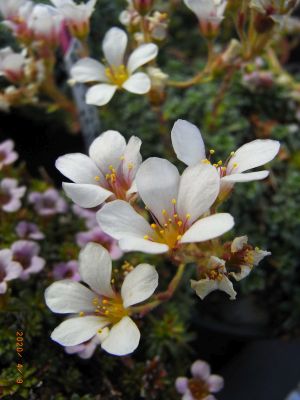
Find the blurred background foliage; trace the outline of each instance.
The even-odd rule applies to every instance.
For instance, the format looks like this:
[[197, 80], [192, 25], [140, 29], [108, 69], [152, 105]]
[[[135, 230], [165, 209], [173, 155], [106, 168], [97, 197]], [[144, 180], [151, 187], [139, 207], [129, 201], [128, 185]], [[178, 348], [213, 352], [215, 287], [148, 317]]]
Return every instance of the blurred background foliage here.
[[[121, 93], [99, 111], [103, 131], [107, 129], [117, 129], [128, 138], [134, 134], [143, 140], [142, 153], [144, 158], [151, 156], [167, 157], [182, 169], [171, 148], [170, 133], [173, 123], [179, 118], [186, 119], [200, 128], [208, 149], [215, 149], [217, 158], [223, 160], [243, 143], [259, 138], [273, 138], [282, 142], [280, 155], [272, 164], [270, 177], [265, 181], [236, 185], [234, 194], [223, 208], [236, 218], [235, 236], [248, 235], [250, 243], [272, 252], [272, 256], [264, 260], [241, 285], [237, 284], [238, 300], [230, 303], [225, 294], [216, 291], [201, 302], [189, 288], [188, 276], [171, 302], [162, 306], [144, 320], [139, 321], [143, 333], [140, 347], [133, 357], [116, 358], [98, 350], [91, 360], [84, 361], [75, 356], [66, 355], [61, 347], [51, 341], [48, 335], [61, 319], [47, 310], [43, 298], [44, 289], [50, 282], [48, 274], [55, 257], [67, 256], [61, 243], [72, 243], [74, 233], [80, 228], [80, 222], [66, 221], [58, 226], [59, 220], [47, 227], [48, 240], [43, 244], [42, 254], [48, 261], [47, 267], [40, 275], [33, 277], [27, 282], [15, 281], [8, 305], [10, 312], [0, 316], [0, 325], [4, 331], [0, 337], [0, 357], [2, 369], [0, 376], [0, 390], [10, 398], [63, 400], [118, 399], [179, 399], [174, 389], [174, 381], [178, 375], [185, 375], [188, 365], [197, 358], [203, 358], [212, 363], [215, 373], [221, 370], [247, 342], [260, 338], [294, 338], [300, 335], [300, 271], [299, 266], [300, 244], [300, 134], [295, 105], [284, 88], [276, 85], [253, 92], [242, 84], [242, 75], [239, 71], [228, 86], [223, 84], [222, 77], [189, 89], [168, 89], [166, 100], [160, 107], [150, 107], [147, 98]], [[62, 181], [52, 166], [58, 155], [73, 151], [83, 151], [82, 139], [66, 133], [63, 113], [47, 114], [28, 108], [1, 115], [3, 136], [15, 139], [17, 151], [26, 159], [31, 175], [39, 176], [38, 167], [43, 167], [54, 181]], [[163, 44], [158, 64], [173, 80], [188, 79], [204, 61], [206, 48], [197, 32], [196, 19], [181, 3], [175, 1], [167, 43]], [[101, 41], [108, 28], [117, 25], [120, 12], [126, 5], [125, 1], [100, 0], [93, 20], [90, 41], [93, 55], [101, 56]], [[15, 331], [21, 329], [25, 332], [25, 356], [26, 385], [15, 385], [16, 374]], [[162, 264], [153, 257], [132, 254], [127, 257], [132, 262], [143, 259], [157, 263], [161, 278], [160, 286], [165, 288], [171, 275], [170, 266]], [[8, 247], [15, 239], [1, 220], [0, 235]], [[1, 27], [0, 46], [7, 45], [10, 39], [8, 33]], [[57, 69], [57, 80], [64, 82], [65, 74], [62, 65]], [[229, 25], [220, 39], [226, 41], [232, 34]], [[158, 1], [163, 8], [170, 2]], [[24, 181], [29, 178], [21, 171]]]

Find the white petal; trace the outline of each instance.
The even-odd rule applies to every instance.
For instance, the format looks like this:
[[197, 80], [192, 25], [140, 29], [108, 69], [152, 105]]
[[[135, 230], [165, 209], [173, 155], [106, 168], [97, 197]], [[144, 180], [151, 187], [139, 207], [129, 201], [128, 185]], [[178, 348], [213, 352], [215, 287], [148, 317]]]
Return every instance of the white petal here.
[[154, 44], [150, 43], [148, 44], [143, 44], [133, 51], [128, 60], [127, 67], [128, 70], [130, 74], [143, 65], [154, 59], [157, 56], [158, 52], [158, 47]]
[[150, 254], [161, 254], [167, 252], [169, 249], [167, 245], [140, 238], [135, 237], [131, 237], [129, 238], [125, 238], [120, 240], [119, 243], [120, 248], [125, 252], [134, 251], [139, 251]]
[[84, 317], [80, 317], [72, 318], [68, 319], [60, 324], [51, 334], [51, 339], [64, 346], [74, 346], [85, 342], [92, 338], [96, 334], [98, 330], [107, 325], [108, 321], [104, 318], [93, 316], [88, 316]]
[[192, 280], [191, 281], [191, 286], [196, 292], [196, 293], [202, 300], [209, 294], [213, 291], [217, 290], [218, 288], [218, 286], [217, 281], [213, 280], [208, 279], [210, 278], [206, 278], [198, 281]]
[[[122, 170], [125, 177], [129, 175], [130, 173], [131, 180], [134, 176], [135, 178], [136, 173], [142, 162], [142, 157], [140, 153], [140, 149], [142, 142], [138, 137], [134, 136], [132, 136], [129, 141], [126, 147], [124, 154], [124, 158]], [[130, 169], [127, 168], [130, 167]]]
[[136, 182], [139, 194], [143, 201], [161, 223], [165, 222], [162, 212], [165, 209], [169, 215], [173, 215], [174, 211], [174, 206], [172, 203], [172, 199], [177, 199], [179, 182], [180, 177], [177, 168], [168, 161], [164, 159], [156, 158], [150, 158], [141, 164], [136, 176]]
[[192, 223], [208, 210], [218, 196], [220, 187], [220, 179], [216, 168], [208, 164], [199, 164], [186, 168], [181, 177], [180, 181], [177, 206], [177, 211], [183, 220], [185, 220], [187, 214], [191, 214], [190, 223]]
[[83, 311], [93, 311], [94, 307], [92, 302], [96, 295], [89, 289], [84, 286], [78, 282], [67, 280], [61, 281], [55, 282], [46, 289], [45, 294], [45, 301], [47, 305], [53, 312], [60, 313], [77, 313]]
[[55, 164], [56, 168], [65, 176], [69, 179], [76, 183], [88, 183], [95, 184], [96, 182], [95, 177], [98, 176], [101, 180], [105, 180], [103, 176], [93, 161], [87, 156], [83, 154], [79, 153], [75, 153], [71, 154], [67, 154], [58, 158]]
[[233, 287], [233, 285], [231, 281], [225, 276], [224, 276], [222, 280], [218, 283], [219, 289], [219, 290], [223, 291], [229, 295], [230, 296], [230, 300], [234, 300], [236, 298], [236, 294], [237, 294]]
[[90, 208], [95, 207], [103, 203], [106, 199], [112, 195], [111, 192], [99, 186], [90, 184], [83, 184], [71, 183], [63, 182], [63, 188], [67, 195], [67, 196], [71, 198], [75, 203], [84, 208]]
[[[250, 169], [258, 167], [267, 163], [273, 159], [277, 154], [281, 145], [278, 141], [270, 140], [264, 140], [258, 139], [244, 145], [237, 150], [234, 155], [230, 160], [228, 164], [227, 171], [233, 171], [233, 173], [240, 173]], [[238, 165], [234, 168], [234, 164]]]
[[121, 295], [123, 299], [123, 304], [125, 308], [129, 307], [134, 304], [142, 302], [150, 297], [154, 292], [158, 285], [158, 274], [156, 270], [152, 265], [146, 264], [140, 264], [135, 268], [125, 277], [121, 290]]
[[199, 129], [194, 125], [184, 120], [177, 120], [174, 125], [171, 134], [172, 143], [173, 147], [178, 159], [183, 162], [188, 166], [196, 164], [200, 162], [201, 160], [206, 159], [205, 146]]
[[128, 317], [124, 317], [120, 322], [113, 326], [107, 338], [102, 342], [102, 348], [109, 353], [114, 355], [123, 356], [132, 353], [138, 346], [140, 338], [140, 333], [138, 328], [134, 322]]
[[70, 72], [73, 79], [78, 82], [91, 82], [96, 81], [105, 82], [109, 81], [105, 73], [105, 69], [104, 65], [97, 61], [91, 58], [84, 58], [80, 60], [72, 67]]
[[232, 241], [231, 246], [231, 252], [234, 253], [239, 251], [243, 249], [246, 244], [247, 246], [248, 241], [248, 238], [245, 234], [244, 236], [238, 237], [237, 237]]
[[105, 105], [111, 100], [117, 89], [117, 86], [109, 84], [99, 84], [93, 86], [87, 91], [86, 96], [86, 103], [92, 105], [101, 106]]
[[142, 238], [151, 232], [151, 228], [147, 221], [140, 215], [135, 211], [131, 205], [124, 201], [120, 200], [118, 200], [105, 204], [101, 210], [97, 214], [97, 220], [102, 230], [109, 235], [118, 240], [125, 238]]
[[80, 252], [79, 259], [79, 265], [80, 263], [79, 271], [83, 281], [89, 285], [95, 292], [108, 297], [114, 297], [114, 293], [112, 289], [111, 284], [112, 263], [110, 255], [106, 249], [100, 245], [95, 243], [90, 243]]
[[266, 178], [268, 175], [269, 177], [269, 171], [258, 171], [256, 172], [252, 172], [237, 174], [233, 174], [225, 176], [221, 179], [221, 183], [226, 183], [226, 182], [230, 183], [241, 182], [246, 182], [259, 181]]
[[222, 235], [233, 227], [234, 223], [233, 217], [229, 214], [225, 213], [218, 213], [201, 219], [193, 224], [186, 233], [185, 233], [180, 241], [182, 243], [187, 243], [200, 242], [212, 239], [218, 237]]
[[122, 87], [126, 90], [132, 93], [137, 94], [144, 94], [149, 92], [151, 88], [151, 81], [148, 75], [144, 73], [140, 72], [138, 72], [129, 77], [123, 84]]
[[122, 30], [113, 26], [106, 34], [103, 41], [103, 49], [104, 55], [106, 59], [111, 66], [118, 66], [123, 64], [124, 56], [126, 50], [128, 39], [127, 34]]
[[241, 265], [239, 266], [240, 270], [239, 272], [231, 272], [230, 275], [233, 276], [236, 281], [239, 281], [245, 278], [251, 273], [252, 269], [252, 268], [247, 265]]
[[89, 152], [90, 156], [93, 160], [99, 167], [104, 174], [111, 172], [109, 168], [111, 166], [117, 170], [120, 163], [126, 147], [126, 143], [125, 139], [118, 131], [108, 130], [100, 135], [97, 139], [94, 140], [90, 147]]

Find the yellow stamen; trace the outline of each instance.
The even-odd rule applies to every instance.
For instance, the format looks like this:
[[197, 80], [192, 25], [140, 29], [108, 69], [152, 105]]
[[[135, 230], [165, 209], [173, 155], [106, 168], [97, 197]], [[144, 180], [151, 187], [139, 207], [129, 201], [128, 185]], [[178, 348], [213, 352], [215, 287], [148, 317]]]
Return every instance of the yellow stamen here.
[[81, 311], [79, 314], [80, 317], [83, 317], [84, 316], [84, 312]]
[[96, 176], [94, 177], [95, 181], [100, 181], [100, 177], [98, 176]]
[[214, 149], [210, 149], [209, 152], [212, 156], [215, 152], [215, 150]]
[[144, 237], [144, 240], [148, 240], [149, 238], [148, 234], [147, 236], [146, 234]]
[[176, 199], [172, 199], [172, 201], [171, 201], [174, 206], [177, 202]]
[[157, 227], [157, 225], [153, 223], [152, 225], [151, 223], [151, 228], [154, 229], [158, 228]]

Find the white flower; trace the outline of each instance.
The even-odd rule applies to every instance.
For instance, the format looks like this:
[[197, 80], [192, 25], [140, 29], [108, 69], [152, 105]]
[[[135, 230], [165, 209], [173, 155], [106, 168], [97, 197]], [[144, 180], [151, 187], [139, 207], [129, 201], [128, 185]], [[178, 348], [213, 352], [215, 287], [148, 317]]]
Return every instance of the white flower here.
[[[232, 153], [230, 159], [224, 164], [220, 162], [213, 164], [219, 173], [221, 178], [221, 185], [232, 185], [238, 182], [245, 182], [264, 179], [269, 175], [269, 171], [244, 172], [263, 165], [274, 159], [279, 150], [280, 144], [278, 141], [266, 139], [266, 140], [257, 139], [242, 146], [235, 152]], [[195, 165], [201, 162], [209, 162], [206, 157], [205, 148], [201, 134], [198, 128], [194, 125], [184, 120], [178, 120], [174, 125], [171, 134], [173, 147], [179, 160], [183, 162], [187, 165]]]
[[28, 2], [26, 1], [28, 0], [0, 0], [0, 11], [4, 18], [5, 19], [9, 20], [13, 20], [17, 18], [19, 13], [19, 9]]
[[112, 265], [110, 256], [106, 249], [96, 243], [90, 243], [80, 254], [80, 274], [83, 280], [90, 288], [72, 280], [65, 280], [53, 283], [45, 292], [46, 305], [54, 312], [65, 314], [73, 313], [74, 315], [60, 324], [52, 333], [51, 338], [63, 346], [75, 346], [89, 340], [99, 333], [103, 349], [109, 353], [116, 355], [125, 355], [131, 353], [137, 348], [140, 338], [139, 329], [130, 317], [131, 313], [130, 307], [147, 299], [153, 294], [158, 284], [158, 275], [154, 267], [148, 264], [140, 264], [130, 272], [125, 278], [119, 294], [112, 286]]
[[32, 30], [35, 40], [39, 40], [44, 41], [53, 46], [57, 45], [59, 42], [59, 38], [62, 28], [63, 18], [59, 12], [53, 7], [41, 4], [34, 5], [34, 7], [30, 15], [28, 23], [28, 27]]
[[206, 241], [218, 237], [231, 229], [234, 223], [231, 215], [225, 213], [212, 215], [199, 219], [207, 212], [218, 196], [220, 181], [219, 176], [215, 168], [210, 165], [199, 164], [186, 169], [181, 177], [176, 167], [166, 160], [158, 158], [150, 158], [142, 164], [136, 176], [137, 191], [150, 212], [153, 221], [151, 225], [127, 203], [119, 200], [107, 204], [97, 213], [97, 218], [102, 230], [119, 241], [120, 248], [125, 251], [143, 251], [149, 253], [161, 253], [178, 248], [181, 244]]
[[202, 32], [207, 35], [215, 35], [218, 30], [220, 24], [224, 18], [224, 14], [227, 4], [227, 0], [184, 0], [185, 5], [196, 15], [199, 21]]
[[102, 82], [93, 86], [87, 91], [86, 98], [87, 104], [92, 104], [102, 106], [108, 103], [115, 93], [117, 89], [124, 89], [132, 93], [139, 94], [144, 94], [150, 91], [151, 85], [150, 79], [147, 74], [140, 72], [134, 73], [138, 68], [152, 60], [157, 56], [158, 50], [157, 46], [151, 43], [141, 45], [130, 54], [126, 67], [124, 63], [124, 58], [128, 40], [126, 33], [122, 30], [118, 28], [111, 28], [105, 35], [103, 43], [103, 51], [107, 64], [106, 66], [99, 62], [91, 58], [84, 58], [77, 62], [71, 70], [71, 76], [77, 82]]
[[89, 32], [89, 20], [95, 8], [96, 0], [90, 0], [85, 3], [76, 4], [73, 0], [50, 0], [53, 4], [63, 16], [72, 34], [77, 37], [85, 37]]
[[135, 191], [134, 181], [136, 173], [142, 161], [140, 152], [141, 140], [133, 135], [126, 146], [125, 138], [118, 132], [110, 130], [103, 133], [96, 139], [92, 143], [89, 150], [89, 157], [80, 153], [68, 154], [58, 158], [55, 165], [60, 172], [75, 183], [70, 183], [64, 182], [63, 187], [66, 193], [74, 202], [82, 207], [91, 208], [101, 204], [110, 197], [120, 199], [128, 200]]
[[24, 67], [26, 62], [25, 53], [16, 53], [9, 47], [5, 47], [7, 48], [0, 49], [0, 75], [4, 76], [12, 82], [19, 82], [24, 76]]
[[233, 264], [237, 268], [237, 272], [230, 272], [230, 275], [233, 276], [236, 281], [240, 281], [249, 275], [252, 270], [254, 266], [256, 266], [267, 256], [271, 255], [271, 252], [265, 251], [258, 248], [257, 247], [253, 249], [252, 246], [248, 245], [248, 236], [242, 236], [234, 239], [231, 244], [231, 259], [228, 264]]
[[213, 291], [218, 290], [223, 291], [229, 295], [231, 300], [234, 300], [236, 297], [236, 293], [233, 287], [232, 282], [228, 279], [227, 272], [225, 266], [225, 261], [216, 257], [212, 256], [209, 262], [208, 269], [204, 273], [205, 277], [199, 281], [191, 280], [191, 287], [195, 290], [197, 295], [203, 300], [207, 295]]

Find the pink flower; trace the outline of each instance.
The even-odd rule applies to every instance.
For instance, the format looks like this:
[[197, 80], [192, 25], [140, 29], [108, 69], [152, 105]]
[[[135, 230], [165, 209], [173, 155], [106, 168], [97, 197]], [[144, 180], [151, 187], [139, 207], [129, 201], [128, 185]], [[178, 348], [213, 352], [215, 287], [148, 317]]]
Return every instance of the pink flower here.
[[4, 166], [9, 165], [16, 161], [18, 157], [18, 154], [13, 150], [14, 148], [14, 142], [11, 140], [7, 140], [1, 143], [0, 144], [0, 171]]
[[28, 279], [30, 274], [38, 273], [44, 268], [45, 264], [45, 260], [38, 256], [40, 249], [39, 245], [32, 241], [20, 240], [13, 243], [11, 249], [13, 256], [13, 260], [17, 262], [21, 266], [23, 270], [20, 275], [20, 278], [24, 280]]
[[192, 378], [182, 377], [177, 377], [175, 385], [178, 393], [182, 394], [182, 400], [217, 400], [211, 393], [217, 393], [222, 389], [224, 385], [224, 381], [222, 377], [217, 375], [211, 375], [211, 372], [209, 364], [201, 360], [197, 360], [192, 364], [191, 368]]
[[9, 281], [18, 278], [22, 272], [22, 269], [19, 263], [13, 261], [12, 255], [12, 251], [8, 249], [2, 249], [4, 250], [0, 250], [0, 294], [4, 294], [6, 292], [7, 288], [7, 281]]
[[0, 207], [3, 211], [8, 212], [15, 212], [19, 210], [21, 206], [20, 198], [22, 198], [26, 190], [26, 187], [17, 187], [18, 183], [17, 180], [10, 178], [4, 178], [0, 183]]
[[99, 227], [96, 227], [91, 230], [86, 232], [79, 232], [76, 236], [76, 241], [79, 247], [83, 247], [90, 242], [98, 243], [106, 248], [109, 252], [113, 260], [116, 260], [122, 257], [123, 253], [119, 246], [117, 241], [110, 236], [104, 233]]
[[43, 216], [52, 216], [61, 213], [65, 213], [67, 210], [67, 204], [65, 200], [60, 196], [59, 192], [55, 189], [49, 189], [42, 193], [38, 192], [34, 192], [30, 193], [28, 199], [30, 203], [32, 203], [34, 208], [38, 215]]
[[27, 239], [40, 240], [44, 239], [45, 235], [40, 231], [38, 226], [36, 224], [25, 221], [20, 221], [16, 227], [16, 232], [19, 237], [23, 239]]
[[79, 268], [78, 262], [74, 260], [71, 260], [67, 262], [61, 262], [54, 265], [53, 274], [52, 272], [53, 277], [57, 280], [64, 279], [69, 279], [73, 281], [80, 281]]

